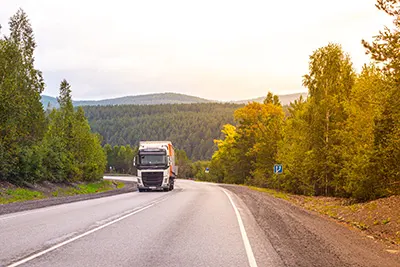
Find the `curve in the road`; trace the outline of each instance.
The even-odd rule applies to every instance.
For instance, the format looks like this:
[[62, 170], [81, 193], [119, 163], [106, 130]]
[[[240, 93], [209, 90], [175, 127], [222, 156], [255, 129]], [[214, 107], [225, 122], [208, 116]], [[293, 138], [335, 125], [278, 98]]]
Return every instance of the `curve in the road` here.
[[[245, 266], [256, 267], [257, 265], [243, 222], [249, 221], [247, 217], [243, 221], [239, 210], [243, 207], [235, 205], [236, 198], [218, 186], [187, 181], [178, 181], [177, 190], [167, 193], [134, 193], [54, 207], [40, 210], [0, 217], [0, 234], [13, 242], [12, 246], [3, 250], [4, 254], [0, 258], [8, 267], [25, 266], [88, 266], [93, 263], [97, 266], [108, 266], [112, 265], [131, 266], [133, 262], [138, 266], [187, 266], [196, 262], [194, 266]], [[158, 251], [158, 256], [151, 251]], [[106, 258], [98, 257], [107, 254]]]

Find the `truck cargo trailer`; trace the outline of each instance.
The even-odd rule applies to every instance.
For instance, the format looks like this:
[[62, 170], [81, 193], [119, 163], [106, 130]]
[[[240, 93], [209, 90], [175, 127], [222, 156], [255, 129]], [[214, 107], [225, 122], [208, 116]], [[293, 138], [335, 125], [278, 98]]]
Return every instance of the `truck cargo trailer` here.
[[160, 190], [169, 191], [174, 189], [174, 183], [177, 173], [177, 167], [175, 164], [175, 158], [174, 147], [170, 141], [141, 141], [139, 144], [138, 154], [133, 161], [137, 169], [138, 183], [137, 183], [139, 192], [154, 190]]

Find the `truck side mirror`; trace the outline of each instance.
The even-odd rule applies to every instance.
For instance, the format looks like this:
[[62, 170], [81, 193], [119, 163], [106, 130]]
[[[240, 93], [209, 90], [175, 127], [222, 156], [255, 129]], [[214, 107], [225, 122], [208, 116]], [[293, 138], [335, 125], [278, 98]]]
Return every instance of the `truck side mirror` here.
[[133, 159], [133, 166], [136, 166], [136, 157], [137, 159], [136, 155]]

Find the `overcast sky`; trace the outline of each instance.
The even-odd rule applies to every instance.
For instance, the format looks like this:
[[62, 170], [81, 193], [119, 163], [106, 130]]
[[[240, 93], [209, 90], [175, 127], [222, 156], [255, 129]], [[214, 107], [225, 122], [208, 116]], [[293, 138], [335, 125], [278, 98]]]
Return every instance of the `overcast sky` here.
[[390, 26], [391, 20], [374, 6], [376, 0], [288, 0], [284, 1], [256, 0], [237, 1], [233, 0], [138, 0], [125, 1], [79, 0], [60, 1], [50, 0], [0, 0], [0, 22], [5, 28], [9, 17], [21, 7], [27, 12], [33, 26], [38, 46], [36, 53], [36, 66], [43, 71], [47, 86], [45, 94], [56, 97], [60, 80], [65, 78], [71, 83], [74, 99], [96, 99], [162, 92], [177, 92], [217, 100], [232, 100], [247, 99], [266, 95], [268, 89], [277, 94], [307, 91], [302, 86], [302, 76], [308, 72], [308, 57], [314, 50], [331, 42], [340, 43], [351, 56], [357, 70], [370, 60], [360, 42], [363, 38], [370, 40], [385, 25]]

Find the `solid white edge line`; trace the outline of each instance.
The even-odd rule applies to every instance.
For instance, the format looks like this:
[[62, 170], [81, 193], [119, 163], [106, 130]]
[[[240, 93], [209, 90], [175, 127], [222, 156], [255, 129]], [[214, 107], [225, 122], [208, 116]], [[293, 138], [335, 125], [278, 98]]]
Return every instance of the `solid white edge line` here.
[[257, 264], [252, 250], [251, 245], [246, 232], [241, 216], [236, 206], [231, 197], [226, 191], [227, 190], [222, 189], [222, 190], [227, 196], [235, 212], [238, 222], [243, 241], [246, 252], [248, 259], [250, 267], [257, 267]]
[[165, 200], [166, 198], [162, 200], [157, 202], [154, 202], [148, 205], [138, 209], [132, 212], [105, 224], [88, 231], [84, 233], [67, 240], [51, 247], [28, 257], [8, 265], [8, 267], [15, 267], [25, 263], [34, 259], [50, 252], [54, 250], [70, 243], [83, 237], [102, 229], [115, 223], [125, 219], [131, 216], [147, 209]]

